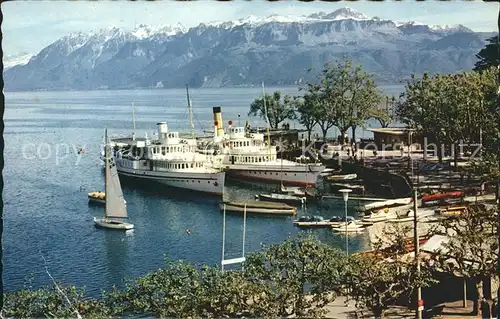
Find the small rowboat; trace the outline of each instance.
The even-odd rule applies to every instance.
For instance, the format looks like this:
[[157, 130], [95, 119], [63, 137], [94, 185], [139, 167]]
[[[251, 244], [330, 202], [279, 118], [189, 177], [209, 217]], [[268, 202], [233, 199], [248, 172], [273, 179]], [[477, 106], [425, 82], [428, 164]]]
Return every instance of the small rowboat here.
[[[326, 220], [321, 216], [315, 216], [311, 217], [307, 216], [303, 216], [294, 221], [294, 225], [298, 227], [304, 228], [311, 227], [335, 227], [345, 225], [345, 217], [338, 216], [334, 216], [328, 220]], [[360, 225], [367, 226], [373, 225], [373, 223], [369, 223], [358, 220], [351, 216], [347, 216], [347, 221], [350, 223], [355, 223]]]
[[467, 207], [465, 206], [451, 206], [453, 207], [449, 207], [442, 209], [435, 210], [437, 211], [435, 212], [442, 216], [450, 217], [459, 215], [465, 212], [467, 212]]
[[364, 226], [354, 222], [348, 222], [347, 225], [344, 222], [342, 225], [334, 226], [333, 225], [332, 230], [336, 232], [347, 233], [357, 233], [362, 232], [365, 228]]
[[341, 180], [348, 180], [355, 179], [357, 178], [357, 174], [348, 174], [344, 175], [334, 175], [326, 176], [326, 180], [328, 181]]
[[88, 195], [89, 202], [105, 205], [105, 193], [103, 192], [89, 192]]
[[294, 205], [300, 205], [305, 204], [306, 200], [306, 197], [300, 197], [287, 194], [282, 194], [272, 193], [270, 194], [263, 194], [257, 195], [258, 199], [263, 201], [280, 202], [289, 204]]
[[[89, 202], [101, 205], [105, 205], [106, 197], [106, 196], [105, 192], [89, 192], [88, 195]], [[125, 204], [127, 203], [125, 202], [127, 201], [123, 200]]]
[[451, 192], [441, 193], [423, 196], [422, 199], [422, 206], [429, 205], [445, 205], [462, 201], [464, 197], [464, 192], [460, 191], [455, 191], [457, 192]]
[[[413, 209], [410, 209], [406, 214], [406, 215], [402, 217], [398, 217], [397, 219], [393, 219], [387, 220], [387, 222], [392, 223], [412, 222], [414, 219], [415, 215]], [[420, 209], [418, 210], [417, 211], [417, 220], [421, 220], [430, 216], [435, 215], [435, 213], [433, 210], [425, 209]]]
[[260, 201], [240, 202], [225, 201], [219, 204], [220, 210], [223, 211], [225, 206], [226, 211], [243, 213], [246, 205], [246, 212], [249, 213], [260, 214], [283, 215], [289, 215], [296, 216], [296, 207], [288, 205], [283, 203], [265, 202]]
[[396, 213], [389, 210], [389, 208], [385, 208], [385, 209], [377, 211], [363, 217], [361, 220], [365, 222], [369, 222], [374, 223], [387, 221], [388, 220], [397, 219], [398, 217]]
[[327, 227], [331, 226], [331, 222], [329, 220], [325, 220], [322, 216], [311, 216], [313, 217], [307, 216], [303, 216], [299, 218], [300, 219], [294, 221], [294, 225], [298, 227]]
[[306, 191], [303, 187], [299, 187], [289, 186], [286, 187], [282, 185], [279, 189], [275, 191], [275, 193], [292, 195], [293, 196], [303, 197], [306, 196]]
[[364, 205], [362, 211], [366, 212], [371, 211], [377, 209], [382, 209], [394, 207], [403, 206], [410, 204], [413, 202], [413, 198], [409, 197], [405, 198], [403, 198], [391, 199], [383, 201], [379, 201]]

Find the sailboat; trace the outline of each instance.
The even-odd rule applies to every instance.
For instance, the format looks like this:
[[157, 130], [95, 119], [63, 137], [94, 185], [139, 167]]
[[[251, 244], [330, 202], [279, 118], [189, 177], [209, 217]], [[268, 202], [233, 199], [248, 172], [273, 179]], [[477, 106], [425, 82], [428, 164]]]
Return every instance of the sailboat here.
[[123, 199], [123, 195], [120, 182], [115, 164], [111, 157], [111, 150], [107, 135], [107, 130], [106, 128], [105, 133], [106, 144], [105, 149], [105, 216], [102, 218], [94, 217], [94, 222], [96, 226], [113, 229], [122, 230], [129, 230], [134, 228], [134, 225], [114, 218], [121, 218], [123, 219], [128, 218], [126, 206]]

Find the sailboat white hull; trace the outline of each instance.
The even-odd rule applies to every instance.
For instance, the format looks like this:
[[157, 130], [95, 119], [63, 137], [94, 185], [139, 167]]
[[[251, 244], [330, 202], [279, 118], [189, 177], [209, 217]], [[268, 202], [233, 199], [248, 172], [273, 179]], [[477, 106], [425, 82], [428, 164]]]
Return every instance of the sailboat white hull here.
[[96, 226], [106, 228], [120, 230], [130, 230], [134, 228], [134, 224], [128, 223], [121, 221], [108, 218], [98, 218], [94, 217], [94, 222]]
[[308, 166], [281, 167], [278, 160], [277, 164], [257, 165], [246, 165], [238, 164], [225, 166], [230, 170], [228, 172], [229, 176], [252, 180], [256, 180], [266, 182], [279, 182], [283, 181], [283, 185], [299, 185], [315, 187], [319, 175], [324, 168], [324, 166]]
[[223, 193], [225, 178], [225, 172], [210, 173], [184, 172], [166, 172], [129, 169], [125, 167], [119, 167], [118, 172], [120, 175], [155, 181], [156, 182], [172, 187], [217, 195], [222, 195]]

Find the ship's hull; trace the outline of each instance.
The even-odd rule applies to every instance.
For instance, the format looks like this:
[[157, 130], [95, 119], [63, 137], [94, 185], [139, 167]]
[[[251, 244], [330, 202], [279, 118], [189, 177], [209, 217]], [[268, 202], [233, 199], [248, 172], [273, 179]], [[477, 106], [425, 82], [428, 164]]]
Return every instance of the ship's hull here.
[[146, 180], [150, 180], [157, 183], [180, 189], [194, 191], [214, 195], [221, 196], [223, 193], [225, 178], [225, 172], [208, 173], [188, 172], [168, 172], [144, 170], [135, 170], [131, 168], [122, 167], [118, 167], [118, 173], [122, 176], [131, 177]]
[[274, 167], [270, 165], [269, 166], [259, 165], [225, 165], [228, 170], [227, 174], [231, 177], [240, 179], [253, 180], [265, 182], [279, 183], [282, 181], [284, 186], [285, 185], [308, 186], [315, 187], [316, 185], [319, 174], [323, 171], [324, 167], [320, 166], [307, 166], [285, 167], [282, 169], [278, 166]]

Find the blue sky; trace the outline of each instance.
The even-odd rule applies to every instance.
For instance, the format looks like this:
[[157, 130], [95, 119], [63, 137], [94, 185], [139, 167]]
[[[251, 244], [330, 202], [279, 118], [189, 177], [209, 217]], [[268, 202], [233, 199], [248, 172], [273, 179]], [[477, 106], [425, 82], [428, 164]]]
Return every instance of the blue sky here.
[[321, 2], [317, 1], [308, 3], [288, 0], [273, 3], [255, 0], [251, 1], [236, 0], [232, 2], [221, 2], [206, 0], [200, 0], [192, 2], [180, 2], [164, 0], [155, 2], [107, 1], [21, 1], [4, 2], [1, 4], [4, 17], [2, 26], [4, 54], [10, 55], [25, 52], [35, 54], [46, 46], [71, 32], [88, 31], [114, 26], [132, 30], [136, 24], [175, 24], [179, 22], [188, 27], [195, 26], [202, 22], [233, 20], [250, 15], [267, 16], [274, 14], [291, 15], [302, 15], [321, 11], [330, 12], [343, 7], [350, 7], [368, 15], [396, 21], [415, 21], [427, 24], [462, 24], [475, 31], [497, 31], [497, 23], [499, 4], [479, 1], [466, 1], [462, 0], [448, 1], [429, 0], [421, 2], [413, 1], [399, 1], [371, 2], [365, 1]]

